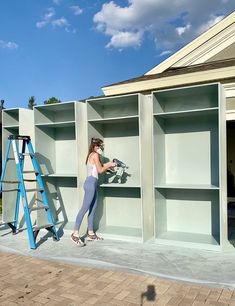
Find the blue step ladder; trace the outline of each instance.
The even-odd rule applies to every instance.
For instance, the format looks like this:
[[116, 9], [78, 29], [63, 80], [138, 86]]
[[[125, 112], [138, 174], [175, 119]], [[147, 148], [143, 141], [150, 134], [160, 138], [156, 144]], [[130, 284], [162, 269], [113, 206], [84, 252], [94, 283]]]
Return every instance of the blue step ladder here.
[[[19, 215], [20, 199], [22, 203], [28, 235], [31, 250], [32, 249], [36, 249], [37, 246], [36, 241], [37, 236], [40, 230], [44, 228], [52, 233], [54, 240], [59, 240], [58, 234], [55, 225], [54, 219], [49, 206], [43, 182], [35, 155], [30, 136], [10, 135], [8, 138], [7, 146], [0, 183], [0, 193], [5, 192], [17, 192], [16, 201], [15, 212], [15, 216], [12, 222], [5, 223], [12, 229], [12, 233], [15, 234], [19, 232], [19, 228], [18, 221]], [[48, 224], [39, 227], [35, 226], [33, 227], [30, 215], [30, 211], [43, 210], [46, 212]], [[7, 170], [7, 163], [11, 160], [15, 161], [18, 180], [16, 181], [12, 181], [4, 180], [5, 175]], [[36, 192], [41, 194], [41, 200], [39, 205], [39, 203], [31, 208], [29, 208], [29, 204], [27, 198], [27, 192]], [[24, 171], [24, 166], [25, 156], [29, 156], [31, 159], [33, 170], [31, 171]], [[37, 187], [36, 189], [26, 189], [25, 182], [34, 182]], [[23, 175], [27, 173], [35, 173], [35, 179], [25, 179]], [[17, 188], [11, 189], [5, 189], [5, 184], [17, 184]], [[11, 149], [12, 147], [14, 158], [9, 157]], [[18, 150], [21, 143], [22, 145], [21, 151]], [[5, 202], [4, 205], [8, 205]], [[26, 149], [28, 152], [27, 154]]]

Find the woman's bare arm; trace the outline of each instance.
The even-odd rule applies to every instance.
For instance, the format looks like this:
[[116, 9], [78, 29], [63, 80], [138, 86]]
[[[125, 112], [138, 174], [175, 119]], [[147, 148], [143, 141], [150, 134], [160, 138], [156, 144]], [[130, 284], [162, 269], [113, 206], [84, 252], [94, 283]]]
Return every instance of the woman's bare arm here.
[[100, 161], [98, 153], [93, 153], [93, 156], [92, 154], [91, 159], [95, 165], [97, 170], [99, 174], [106, 172], [109, 168], [114, 167], [117, 165], [111, 161], [102, 165]]

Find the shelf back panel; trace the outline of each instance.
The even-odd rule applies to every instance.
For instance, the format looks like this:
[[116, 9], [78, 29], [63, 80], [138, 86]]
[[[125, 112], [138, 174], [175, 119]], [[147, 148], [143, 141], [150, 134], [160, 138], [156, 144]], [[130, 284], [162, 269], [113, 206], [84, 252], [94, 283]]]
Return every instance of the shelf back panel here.
[[96, 220], [96, 224], [98, 227], [109, 226], [123, 227], [136, 228], [142, 228], [141, 217], [141, 207], [140, 188], [124, 188], [108, 187], [103, 189], [100, 195], [101, 199], [97, 208]]
[[155, 190], [156, 202], [156, 236], [158, 236], [165, 232], [182, 232], [186, 233], [210, 235], [217, 237], [219, 236], [220, 221], [219, 214], [219, 191], [197, 190], [190, 190], [172, 189], [164, 190], [159, 188]]
[[[139, 143], [139, 130], [138, 121], [122, 124], [122, 123], [96, 124], [89, 124], [89, 133], [90, 137], [96, 137], [100, 138], [104, 140], [105, 146], [102, 158], [102, 162], [105, 163], [114, 158], [116, 158], [124, 162], [128, 167], [123, 174], [121, 178], [121, 184], [128, 185], [136, 186], [140, 186], [140, 166]], [[113, 173], [106, 173], [101, 176], [100, 183], [114, 183], [119, 184], [118, 177]]]
[[138, 115], [139, 111], [138, 110], [138, 98], [137, 94], [132, 96], [127, 96], [112, 98], [101, 99], [93, 101], [89, 101], [88, 104], [88, 119], [97, 119], [114, 118], [121, 117]]
[[70, 121], [74, 121], [75, 120], [75, 116], [74, 103], [66, 105], [66, 102], [65, 104], [53, 105], [35, 108], [35, 124], [49, 123], [53, 123]]
[[[47, 191], [48, 200], [53, 216], [56, 222], [60, 222], [59, 226], [62, 230], [66, 226], [69, 221], [75, 223], [76, 216], [78, 212], [79, 203], [78, 199], [77, 184], [77, 178], [70, 178], [62, 177], [60, 178], [44, 178], [46, 193]], [[45, 212], [40, 210], [38, 213], [38, 225], [44, 225], [47, 219]], [[41, 197], [39, 195], [37, 198]]]
[[191, 87], [164, 91], [155, 92], [153, 93], [154, 109], [154, 113], [170, 112], [179, 111], [192, 110], [209, 108], [218, 107], [218, 84], [211, 84], [213, 85]]
[[19, 125], [19, 109], [14, 109], [16, 110], [3, 110], [2, 117], [2, 123], [3, 127], [6, 126], [15, 125]]
[[155, 147], [155, 166], [156, 164], [155, 179], [156, 185], [163, 184], [203, 184], [219, 186], [219, 151], [218, 128], [218, 120], [217, 115], [212, 115], [200, 119], [192, 117], [168, 119], [164, 120], [160, 119], [155, 119], [154, 145]]

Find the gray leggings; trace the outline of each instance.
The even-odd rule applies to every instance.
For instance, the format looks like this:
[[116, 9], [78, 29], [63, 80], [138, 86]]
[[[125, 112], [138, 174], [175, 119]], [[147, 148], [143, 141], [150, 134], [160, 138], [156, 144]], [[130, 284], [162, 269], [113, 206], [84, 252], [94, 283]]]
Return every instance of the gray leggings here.
[[76, 220], [74, 230], [79, 230], [84, 216], [89, 209], [88, 218], [88, 230], [93, 231], [93, 226], [94, 216], [97, 205], [97, 191], [98, 179], [92, 176], [88, 176], [85, 181], [84, 184], [85, 196], [84, 194], [83, 204], [76, 218]]

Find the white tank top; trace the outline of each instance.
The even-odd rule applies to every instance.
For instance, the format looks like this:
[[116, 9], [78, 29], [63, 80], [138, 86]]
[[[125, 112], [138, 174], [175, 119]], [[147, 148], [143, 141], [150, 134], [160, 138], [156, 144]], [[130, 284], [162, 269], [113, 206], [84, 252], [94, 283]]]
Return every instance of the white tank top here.
[[92, 176], [98, 179], [98, 172], [95, 164], [92, 164], [88, 162], [87, 165], [87, 176]]

